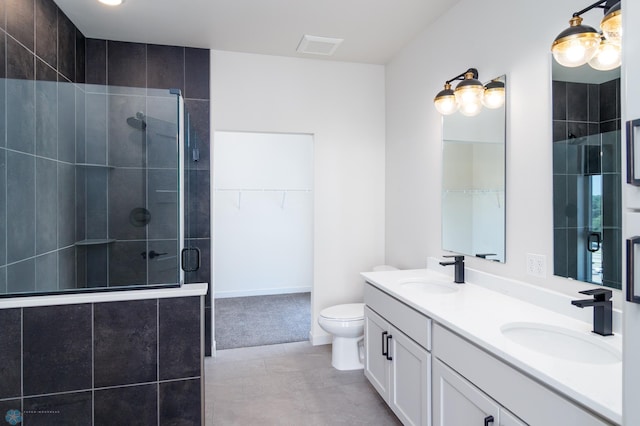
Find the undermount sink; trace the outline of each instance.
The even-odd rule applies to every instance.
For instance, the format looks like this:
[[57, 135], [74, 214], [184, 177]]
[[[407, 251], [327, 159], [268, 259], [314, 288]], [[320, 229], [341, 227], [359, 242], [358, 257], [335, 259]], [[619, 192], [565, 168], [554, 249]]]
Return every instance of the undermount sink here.
[[501, 326], [501, 331], [505, 337], [516, 343], [529, 349], [549, 356], [574, 362], [593, 364], [612, 364], [621, 362], [621, 352], [605, 343], [598, 341], [598, 336], [585, 335], [573, 330], [546, 324], [525, 322], [515, 322]]
[[430, 279], [418, 278], [406, 279], [399, 282], [400, 286], [404, 289], [413, 290], [425, 293], [434, 294], [447, 294], [457, 292], [458, 288], [453, 284], [447, 282]]

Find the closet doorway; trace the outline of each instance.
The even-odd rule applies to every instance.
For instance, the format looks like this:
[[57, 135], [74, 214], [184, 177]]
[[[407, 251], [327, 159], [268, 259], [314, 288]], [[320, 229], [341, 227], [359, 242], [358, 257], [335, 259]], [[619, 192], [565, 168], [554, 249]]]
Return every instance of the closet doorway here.
[[214, 136], [214, 211], [215, 337], [217, 350], [308, 340], [310, 329], [310, 300], [313, 278], [313, 136], [308, 134], [295, 134], [217, 131]]

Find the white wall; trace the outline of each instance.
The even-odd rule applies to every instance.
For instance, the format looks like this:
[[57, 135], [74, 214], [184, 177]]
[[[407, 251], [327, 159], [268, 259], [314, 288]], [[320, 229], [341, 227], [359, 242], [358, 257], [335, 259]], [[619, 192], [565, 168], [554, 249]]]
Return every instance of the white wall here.
[[313, 270], [313, 136], [306, 134], [293, 134], [246, 132], [215, 132], [213, 179], [215, 183], [214, 199], [215, 259], [214, 279], [216, 283], [215, 298], [308, 292], [312, 289]]
[[312, 333], [315, 343], [326, 342], [328, 336], [318, 326], [316, 320], [320, 309], [334, 304], [362, 301], [363, 283], [358, 273], [384, 261], [384, 193], [385, 139], [384, 68], [380, 66], [216, 51], [211, 52], [211, 66], [212, 130], [228, 130], [314, 134], [314, 275], [312, 297]]
[[[442, 88], [445, 81], [471, 67], [478, 68], [481, 81], [507, 74], [507, 172], [506, 263], [502, 264], [471, 258], [466, 262], [470, 267], [566, 292], [572, 294], [589, 286], [553, 276], [552, 187], [552, 156], [550, 82], [550, 46], [556, 35], [568, 26], [572, 13], [586, 6], [583, 1], [573, 0], [564, 1], [542, 0], [535, 2], [492, 0], [482, 1], [462, 0], [398, 54], [386, 67], [387, 120], [386, 125], [386, 261], [402, 268], [424, 267], [428, 256], [442, 256], [441, 246], [441, 118], [433, 106], [433, 98]], [[547, 280], [526, 275], [526, 253], [545, 254], [547, 262]], [[585, 14], [585, 23], [597, 27], [603, 13], [596, 10]]]

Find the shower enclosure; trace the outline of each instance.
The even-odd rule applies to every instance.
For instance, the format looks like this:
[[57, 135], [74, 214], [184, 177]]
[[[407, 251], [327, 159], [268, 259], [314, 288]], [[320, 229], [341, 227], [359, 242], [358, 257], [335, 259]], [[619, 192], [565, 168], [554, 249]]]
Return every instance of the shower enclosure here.
[[4, 137], [0, 142], [0, 295], [12, 295], [149, 286], [178, 285], [184, 281], [183, 269], [192, 270], [198, 267], [199, 258], [195, 250], [184, 249], [184, 189], [189, 176], [185, 172], [185, 148], [194, 136], [180, 91], [118, 87], [60, 82], [4, 79], [0, 87], [8, 99], [23, 99], [20, 103], [7, 102]]

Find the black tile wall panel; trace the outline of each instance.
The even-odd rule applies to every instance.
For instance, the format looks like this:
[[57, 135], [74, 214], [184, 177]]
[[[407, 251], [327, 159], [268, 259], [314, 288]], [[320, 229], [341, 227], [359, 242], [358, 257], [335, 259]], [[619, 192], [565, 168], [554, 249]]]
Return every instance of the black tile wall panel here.
[[566, 83], [567, 89], [567, 119], [571, 121], [588, 121], [588, 88], [586, 84], [578, 83]]
[[7, 87], [6, 92], [7, 104], [12, 106], [7, 109], [6, 146], [17, 151], [33, 154], [35, 149], [35, 82], [32, 80], [26, 80], [11, 80], [7, 81]]
[[35, 258], [35, 265], [36, 269], [35, 274], [35, 290], [39, 292], [54, 291], [58, 288], [58, 273], [57, 275], [58, 267], [58, 252], [54, 251]]
[[145, 96], [118, 95], [110, 95], [108, 98], [108, 117], [109, 141], [109, 164], [116, 167], [133, 167], [142, 168], [146, 163], [147, 141], [146, 132], [128, 125], [127, 119], [131, 117], [136, 117], [136, 113], [146, 111]]
[[35, 6], [34, 1], [28, 0], [6, 0], [6, 20], [7, 32], [30, 50], [34, 52], [34, 36], [35, 14]]
[[[6, 217], [6, 157], [7, 153], [5, 149], [0, 148], [0, 217]], [[6, 265], [6, 221], [0, 219], [0, 265]], [[0, 290], [2, 290], [1, 286]]]
[[52, 159], [57, 159], [58, 121], [58, 100], [57, 73], [44, 62], [37, 60], [36, 71], [37, 80], [35, 84], [35, 151], [36, 155]]
[[75, 82], [80, 83], [85, 83], [86, 53], [86, 39], [82, 33], [77, 29], [75, 31]]
[[147, 64], [146, 68], [147, 78], [147, 88], [168, 89], [175, 88], [181, 90], [184, 96], [185, 64], [185, 47], [147, 44]]
[[195, 141], [193, 135], [190, 139], [190, 148], [196, 147], [199, 152], [199, 160], [196, 162], [193, 161], [192, 152], [185, 152], [186, 168], [209, 170], [210, 156], [210, 105], [209, 101], [186, 99], [185, 104], [187, 110], [190, 116], [190, 123], [195, 131]]
[[25, 426], [79, 425], [91, 425], [93, 407], [92, 394], [91, 390], [90, 391], [80, 392], [51, 395], [27, 398], [24, 399], [23, 420]]
[[7, 37], [7, 78], [16, 78], [28, 80], [33, 80], [35, 76], [34, 63], [35, 65], [33, 54], [26, 49], [11, 37]]
[[210, 238], [210, 174], [208, 170], [187, 170], [188, 180], [185, 184], [185, 190], [188, 191], [189, 208], [187, 212], [185, 235], [186, 238]]
[[35, 281], [35, 258], [31, 258], [7, 266], [7, 291], [11, 293], [18, 293], [33, 292], [36, 290]]
[[187, 377], [196, 377], [200, 375], [201, 364], [200, 335], [201, 303], [200, 298], [192, 297], [159, 299], [159, 380], [169, 380]]
[[57, 162], [43, 158], [36, 158], [36, 207], [35, 211], [36, 215], [36, 254], [41, 254], [56, 250], [57, 244]]
[[107, 82], [106, 72], [107, 68], [107, 42], [104, 40], [93, 39], [87, 38], [85, 42], [86, 51], [85, 72], [85, 82], [88, 84], [105, 85]]
[[[21, 355], [22, 351], [21, 324], [21, 309], [5, 309], [0, 311], [0, 330], [2, 330], [2, 339], [0, 339], [0, 378], [0, 399], [4, 399], [21, 396]], [[0, 410], [0, 414], [6, 412]]]
[[10, 151], [6, 153], [7, 185], [7, 217], [14, 218], [7, 230], [7, 240], [11, 242], [7, 247], [7, 263], [15, 262], [33, 256], [35, 251], [35, 157], [17, 152]]
[[169, 382], [160, 384], [159, 398], [160, 402], [160, 425], [171, 425], [196, 426], [202, 424], [202, 412], [200, 403], [201, 399], [201, 383], [199, 379], [187, 380]]
[[184, 97], [191, 99], [210, 99], [210, 84], [209, 80], [210, 72], [210, 52], [208, 49], [186, 48], [185, 51], [185, 90]]
[[618, 95], [619, 89], [619, 79], [616, 79], [600, 84], [600, 112], [601, 110], [600, 121], [606, 121], [618, 118], [620, 117], [619, 112], [619, 104], [620, 104]]
[[44, 61], [53, 67], [57, 67], [58, 39], [58, 29], [57, 25], [58, 15], [58, 9], [53, 0], [35, 0], [35, 29], [36, 33], [35, 42], [35, 53]]
[[553, 102], [552, 107], [552, 112], [553, 120], [567, 120], [566, 91], [566, 82], [560, 81], [552, 81], [552, 98]]
[[112, 41], [107, 41], [107, 67], [108, 85], [146, 88], [146, 45], [139, 43], [135, 43]]
[[75, 62], [76, 34], [76, 27], [62, 11], [58, 11], [58, 16], [58, 72], [65, 76], [70, 81], [75, 81], [75, 77], [76, 66]]
[[142, 426], [158, 424], [158, 385], [154, 383], [134, 386], [95, 390], [95, 403], [94, 426], [100, 426], [123, 425], [140, 425]]
[[109, 277], [109, 286], [141, 285], [147, 283], [147, 263], [143, 256], [147, 249], [145, 241], [117, 241], [109, 245], [109, 255], [108, 259]]
[[37, 395], [92, 388], [92, 339], [91, 314], [92, 306], [88, 304], [58, 306], [24, 308], [24, 328], [23, 335], [24, 343], [23, 368], [24, 395]]
[[106, 303], [95, 305], [94, 312], [94, 328], [95, 338], [94, 351], [95, 357], [94, 382], [96, 387], [116, 386], [136, 383], [157, 381], [157, 300], [131, 301]]
[[5, 29], [6, 29], [6, 1], [8, 0], [0, 0], [0, 28]]

